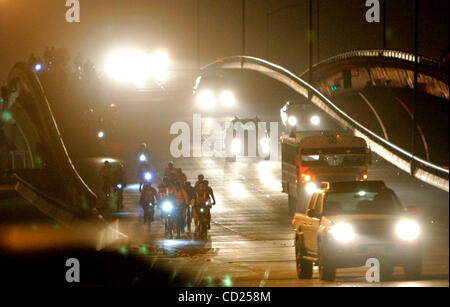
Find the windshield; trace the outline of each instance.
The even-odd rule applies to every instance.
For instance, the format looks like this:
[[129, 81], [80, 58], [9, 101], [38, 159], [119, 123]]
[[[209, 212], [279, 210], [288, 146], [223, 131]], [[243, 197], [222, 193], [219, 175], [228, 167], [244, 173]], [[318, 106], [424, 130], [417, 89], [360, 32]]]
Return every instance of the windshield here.
[[301, 155], [301, 162], [303, 166], [322, 167], [328, 167], [351, 166], [364, 166], [366, 161], [365, 154], [318, 154], [314, 155]]
[[326, 194], [323, 210], [323, 215], [327, 216], [344, 215], [371, 214], [396, 214], [400, 213], [402, 209], [400, 204], [393, 193], [392, 191], [387, 190], [376, 192], [367, 192], [362, 190], [357, 192], [330, 192]]

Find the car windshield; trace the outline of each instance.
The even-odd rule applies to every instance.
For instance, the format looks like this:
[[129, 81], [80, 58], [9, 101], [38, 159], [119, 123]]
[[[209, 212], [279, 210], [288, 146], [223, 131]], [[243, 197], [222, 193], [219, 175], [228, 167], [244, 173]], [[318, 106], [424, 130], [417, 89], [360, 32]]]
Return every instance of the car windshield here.
[[302, 155], [302, 166], [321, 167], [329, 167], [350, 166], [361, 166], [365, 165], [365, 154], [329, 154], [327, 155]]
[[387, 190], [372, 192], [362, 190], [357, 192], [330, 192], [326, 194], [323, 210], [323, 215], [327, 216], [344, 215], [373, 214], [397, 214], [401, 212], [402, 208], [392, 191]]

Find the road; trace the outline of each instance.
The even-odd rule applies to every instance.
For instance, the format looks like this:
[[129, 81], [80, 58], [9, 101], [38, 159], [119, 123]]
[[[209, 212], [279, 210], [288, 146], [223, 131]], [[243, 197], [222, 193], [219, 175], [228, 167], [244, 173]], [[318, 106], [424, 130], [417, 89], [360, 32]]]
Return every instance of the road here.
[[[212, 211], [212, 228], [207, 242], [198, 241], [190, 234], [183, 235], [181, 239], [168, 240], [160, 221], [153, 223], [151, 233], [144, 227], [137, 224], [138, 214], [137, 204], [139, 195], [136, 185], [130, 185], [125, 194], [125, 207], [122, 213], [117, 215], [120, 221], [120, 230], [128, 235], [131, 241], [127, 249], [132, 253], [144, 254], [149, 264], [168, 264], [173, 273], [183, 272], [190, 276], [185, 285], [280, 286], [284, 287], [313, 286], [374, 286], [365, 282], [365, 268], [347, 269], [338, 270], [338, 276], [335, 283], [322, 282], [318, 278], [318, 273], [316, 269], [312, 280], [300, 280], [296, 278], [294, 249], [291, 228], [291, 217], [287, 213], [287, 196], [281, 192], [281, 170], [279, 161], [266, 161], [256, 158], [238, 158], [236, 162], [229, 162], [224, 158], [175, 158], [175, 167], [181, 167], [191, 182], [195, 182], [197, 175], [203, 173], [214, 189], [218, 203]], [[408, 206], [418, 206], [423, 218], [425, 242], [423, 280], [411, 282], [404, 279], [401, 268], [396, 270], [393, 281], [380, 284], [384, 286], [449, 286], [448, 275], [449, 242], [448, 223], [448, 194], [422, 184], [378, 157], [374, 157], [374, 162], [368, 174], [372, 180], [383, 180], [398, 193], [401, 200]], [[167, 161], [169, 142], [174, 136], [158, 139], [158, 148], [167, 148], [156, 152], [154, 156], [155, 165], [161, 170]], [[210, 125], [213, 120], [223, 124], [224, 117], [209, 117], [203, 120], [203, 125]], [[190, 121], [187, 114], [167, 118]], [[266, 120], [278, 120], [274, 117], [266, 114]], [[161, 127], [162, 133], [166, 135], [165, 128]], [[154, 139], [158, 133], [153, 131]]]
[[[336, 282], [330, 283], [319, 281], [317, 269], [313, 279], [300, 281], [296, 279], [294, 250], [289, 218], [286, 212], [286, 196], [281, 193], [279, 186], [280, 175], [279, 163], [268, 161], [250, 161], [246, 160], [233, 163], [212, 159], [191, 159], [177, 160], [177, 166], [183, 168], [188, 175], [189, 179], [193, 179], [197, 173], [203, 172], [214, 188], [218, 203], [212, 211], [213, 221], [209, 239], [206, 243], [196, 240], [189, 234], [183, 235], [181, 239], [168, 240], [160, 222], [154, 222], [151, 233], [145, 227], [137, 225], [137, 212], [138, 193], [135, 186], [131, 186], [126, 193], [124, 213], [121, 213], [121, 230], [129, 235], [132, 241], [128, 249], [132, 252], [140, 253], [144, 250], [152, 251], [147, 254], [150, 263], [159, 262], [168, 262], [174, 271], [187, 271], [194, 277], [185, 284], [202, 284], [221, 285], [230, 281], [233, 286], [369, 286], [365, 281], [365, 268], [339, 270]], [[396, 272], [394, 281], [381, 284], [385, 286], [448, 286], [448, 232], [432, 228], [428, 228], [424, 258], [424, 277], [422, 281], [409, 282], [405, 280], [400, 269]]]
[[[236, 162], [230, 162], [220, 158], [173, 158], [169, 151], [171, 141], [175, 136], [169, 133], [172, 123], [182, 121], [192, 124], [192, 114], [197, 111], [192, 107], [192, 102], [184, 96], [180, 99], [165, 98], [160, 101], [134, 103], [130, 101], [118, 102], [119, 120], [117, 128], [119, 132], [115, 141], [125, 150], [108, 152], [108, 157], [90, 157], [74, 161], [81, 174], [91, 186], [98, 185], [97, 171], [104, 159], [121, 159], [128, 169], [129, 185], [125, 194], [125, 208], [119, 213], [113, 213], [108, 217], [118, 220], [118, 228], [130, 238], [129, 244], [119, 247], [111, 252], [122, 255], [137, 256], [146, 268], [165, 267], [170, 279], [183, 275], [182, 282], [184, 286], [279, 286], [287, 287], [310, 286], [314, 287], [333, 286], [381, 286], [365, 283], [365, 268], [338, 270], [337, 280], [332, 283], [319, 281], [317, 269], [312, 280], [298, 280], [296, 276], [294, 251], [291, 227], [291, 218], [287, 212], [287, 196], [281, 193], [281, 173], [279, 161], [265, 161], [254, 158], [238, 158]], [[152, 164], [156, 172], [160, 172], [169, 160], [174, 160], [176, 167], [182, 168], [190, 181], [194, 182], [198, 174], [203, 173], [214, 189], [218, 204], [212, 209], [212, 225], [207, 242], [195, 240], [191, 234], [184, 234], [182, 238], [171, 240], [166, 237], [160, 222], [153, 223], [151, 232], [138, 224], [138, 189], [135, 183], [135, 167], [133, 153], [139, 143], [148, 140], [152, 156]], [[423, 224], [425, 246], [423, 280], [410, 282], [404, 279], [401, 269], [396, 270], [393, 281], [380, 284], [382, 286], [449, 286], [449, 259], [448, 194], [419, 182], [378, 157], [374, 157], [374, 162], [369, 171], [369, 179], [383, 180], [396, 191], [404, 205], [418, 207]], [[244, 86], [253, 94], [246, 97], [246, 103], [229, 112], [235, 115], [258, 116], [264, 121], [278, 121], [279, 107], [291, 93], [286, 94], [286, 88], [278, 88], [267, 94], [265, 81], [260, 79]], [[207, 125], [216, 122], [222, 125], [230, 116], [203, 114], [203, 123]], [[135, 259], [130, 257], [124, 264], [133, 267]], [[120, 270], [119, 266], [109, 266], [106, 261], [106, 270]], [[259, 101], [252, 105], [251, 101]]]

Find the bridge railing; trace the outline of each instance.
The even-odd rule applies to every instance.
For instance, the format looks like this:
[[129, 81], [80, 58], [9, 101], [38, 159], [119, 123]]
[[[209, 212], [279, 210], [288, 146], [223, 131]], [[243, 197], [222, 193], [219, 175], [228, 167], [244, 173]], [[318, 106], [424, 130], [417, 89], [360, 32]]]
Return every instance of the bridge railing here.
[[[369, 49], [371, 50], [354, 50], [343, 53], [329, 58], [319, 62], [313, 66], [317, 66], [329, 64], [352, 58], [363, 57], [382, 57], [386, 58], [397, 59], [414, 63], [415, 61], [415, 55], [409, 52], [398, 50]], [[418, 55], [418, 64], [425, 65], [444, 70], [450, 68], [447, 64], [441, 61], [429, 57]]]
[[309, 93], [313, 93], [312, 102], [322, 109], [339, 122], [345, 127], [353, 131], [355, 135], [363, 137], [371, 147], [372, 150], [391, 163], [421, 180], [448, 192], [449, 190], [449, 170], [426, 161], [412, 154], [379, 136], [368, 129], [347, 114], [339, 108], [329, 99], [319, 91], [287, 69], [262, 59], [246, 56], [234, 56], [221, 59], [204, 67], [203, 70], [218, 68], [231, 69], [246, 69], [258, 71], [271, 77], [287, 85], [307, 98]]
[[96, 207], [97, 197], [87, 185], [81, 177], [73, 164], [65, 146], [51, 108], [39, 79], [31, 69], [28, 64], [22, 62], [16, 64], [9, 74], [8, 87], [11, 93], [13, 93], [8, 101], [8, 108], [15, 108], [14, 104], [19, 104], [21, 109], [27, 112], [28, 118], [32, 118], [36, 132], [42, 142], [42, 146], [46, 146], [46, 153], [51, 156], [52, 166], [57, 174], [59, 174], [66, 184], [63, 192], [65, 195], [65, 201], [79, 210], [84, 210], [91, 209]]

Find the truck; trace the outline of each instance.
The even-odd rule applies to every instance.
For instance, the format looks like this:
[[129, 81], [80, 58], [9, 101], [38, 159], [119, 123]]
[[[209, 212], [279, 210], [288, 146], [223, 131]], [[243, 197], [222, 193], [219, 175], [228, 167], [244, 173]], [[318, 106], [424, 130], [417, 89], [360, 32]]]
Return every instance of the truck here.
[[282, 188], [283, 192], [288, 194], [288, 209], [291, 216], [295, 211], [304, 212], [310, 195], [316, 191], [321, 182], [342, 181], [363, 181], [368, 179], [368, 168], [371, 163], [371, 151], [364, 139], [353, 135], [338, 132], [322, 131], [309, 131], [307, 132], [297, 132], [288, 134], [281, 137], [282, 149]]

